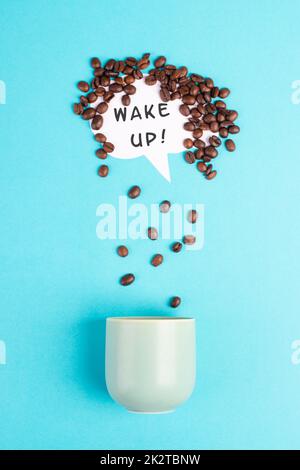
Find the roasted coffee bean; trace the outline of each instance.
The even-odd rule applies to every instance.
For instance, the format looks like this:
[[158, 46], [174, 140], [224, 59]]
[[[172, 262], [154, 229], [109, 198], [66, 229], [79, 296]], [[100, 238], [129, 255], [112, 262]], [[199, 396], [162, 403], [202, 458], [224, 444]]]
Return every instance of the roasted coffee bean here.
[[143, 70], [149, 67], [150, 63], [148, 60], [140, 59], [142, 60], [138, 61], [137, 66], [140, 70]]
[[137, 59], [133, 57], [128, 57], [127, 59], [126, 57], [125, 64], [126, 64], [133, 67], [137, 64]]
[[201, 138], [203, 134], [203, 130], [199, 128], [198, 128], [194, 130], [192, 135], [194, 135], [192, 136], [196, 139], [200, 139]]
[[80, 115], [82, 114], [84, 109], [81, 103], [75, 103], [73, 106], [73, 110], [75, 114]]
[[98, 97], [103, 96], [105, 92], [105, 88], [101, 86], [99, 86], [99, 87], [95, 89], [95, 93], [97, 96]]
[[80, 102], [84, 107], [88, 106], [89, 102], [88, 104], [88, 100], [85, 96], [81, 96], [80, 98]]
[[145, 79], [145, 82], [146, 84], [151, 86], [156, 84], [157, 83], [157, 79], [152, 75], [148, 75]]
[[233, 152], [236, 148], [234, 141], [231, 139], [227, 139], [225, 142], [225, 146], [228, 151]]
[[135, 69], [137, 70], [134, 70], [132, 74], [135, 79], [138, 80], [142, 79], [143, 78], [143, 74], [139, 69]]
[[196, 83], [200, 83], [204, 82], [204, 80], [203, 76], [202, 76], [198, 74], [194, 73], [190, 75], [192, 76], [190, 77], [192, 81]]
[[217, 147], [221, 145], [221, 139], [216, 136], [211, 136], [209, 139], [210, 146], [211, 144], [213, 147]]
[[211, 98], [210, 93], [206, 92], [204, 94], [203, 92], [203, 97], [206, 103], [210, 103], [211, 102]]
[[193, 105], [196, 101], [195, 97], [191, 95], [187, 94], [182, 97], [182, 102], [185, 104], [189, 105]]
[[224, 114], [220, 112], [218, 112], [216, 116], [217, 122], [221, 123], [220, 124], [226, 120], [226, 118]]
[[118, 93], [122, 91], [123, 90], [123, 86], [117, 83], [114, 83], [109, 85], [109, 90], [114, 93]]
[[133, 67], [126, 65], [125, 66], [123, 72], [125, 75], [129, 75], [133, 73], [134, 70]]
[[205, 174], [206, 172], [206, 176], [210, 174], [212, 172], [212, 168], [213, 168], [212, 164], [208, 164], [207, 167]]
[[127, 247], [125, 245], [121, 245], [117, 248], [117, 252], [120, 257], [125, 257], [127, 256], [129, 252]]
[[97, 113], [102, 114], [104, 114], [108, 109], [108, 104], [105, 102], [101, 102], [96, 108]]
[[211, 158], [213, 158], [217, 157], [218, 153], [218, 152], [215, 147], [214, 147], [210, 145], [211, 146], [206, 147], [204, 150], [205, 155], [207, 155]]
[[215, 170], [213, 171], [211, 171], [208, 175], [207, 173], [206, 179], [211, 180], [215, 178], [217, 174], [217, 171]]
[[113, 70], [114, 66], [116, 62], [114, 59], [111, 59], [107, 61], [104, 67], [107, 70]]
[[198, 162], [197, 165], [198, 170], [202, 173], [206, 172], [207, 168], [206, 164], [203, 162]]
[[230, 109], [226, 115], [227, 120], [232, 121], [232, 122], [236, 120], [238, 118], [238, 114], [237, 111], [231, 110]]
[[101, 86], [105, 87], [109, 86], [110, 82], [110, 78], [106, 76], [102, 76], [100, 80], [100, 82]]
[[221, 127], [219, 131], [219, 135], [223, 138], [226, 138], [228, 136], [228, 132], [227, 128], [223, 127]]
[[124, 92], [129, 95], [132, 95], [136, 93], [136, 87], [133, 85], [129, 84], [124, 87]]
[[195, 243], [196, 239], [197, 238], [193, 235], [185, 235], [183, 238], [183, 243], [187, 245], [191, 245]]
[[122, 96], [121, 100], [123, 105], [125, 106], [129, 106], [131, 101], [130, 96], [126, 94]]
[[162, 89], [161, 87], [159, 94], [160, 92], [160, 97], [163, 102], [167, 102], [170, 101], [171, 98], [169, 90], [167, 88], [163, 87]]
[[191, 151], [189, 151], [185, 153], [185, 157], [184, 157], [186, 162], [190, 164], [193, 164], [195, 161], [195, 156], [193, 152]]
[[195, 151], [195, 154], [194, 152], [196, 160], [202, 160], [204, 157], [204, 149], [202, 148], [198, 149], [196, 150], [198, 151]]
[[158, 238], [158, 233], [157, 229], [153, 227], [149, 227], [147, 231], [148, 237], [149, 239], [153, 240], [157, 240]]
[[171, 100], [181, 99], [180, 98], [181, 96], [179, 92], [177, 91], [171, 94]]
[[93, 119], [96, 113], [95, 109], [93, 108], [88, 108], [84, 110], [82, 114], [82, 118], [85, 120], [88, 120]]
[[106, 177], [108, 175], [109, 171], [109, 169], [107, 165], [101, 165], [98, 170], [98, 175], [101, 177]]
[[114, 93], [110, 91], [106, 92], [105, 92], [103, 96], [103, 100], [107, 102], [107, 103], [110, 102], [113, 98], [114, 97]]
[[227, 88], [221, 88], [219, 91], [219, 97], [223, 99], [229, 96], [230, 92], [231, 91]]
[[166, 63], [166, 57], [162, 56], [158, 57], [154, 62], [154, 66], [157, 68], [163, 67]]
[[182, 250], [182, 246], [183, 246], [181, 242], [174, 242], [171, 247], [172, 251], [176, 253], [180, 252]]
[[95, 68], [99, 68], [101, 67], [101, 63], [99, 59], [100, 58], [98, 58], [95, 57], [91, 59], [91, 64], [92, 68], [97, 69]]
[[165, 213], [169, 212], [171, 205], [170, 201], [166, 200], [165, 200], [160, 203], [159, 208], [161, 213]]
[[179, 296], [175, 296], [170, 299], [170, 306], [173, 308], [178, 308], [181, 303], [181, 298]]
[[126, 77], [125, 75], [124, 81], [126, 85], [129, 85], [135, 82], [135, 78], [131, 75], [127, 75]]
[[88, 92], [90, 88], [89, 84], [85, 81], [79, 81], [77, 85], [78, 89], [83, 92]]
[[210, 89], [212, 89], [214, 87], [214, 83], [212, 79], [210, 78], [206, 78], [205, 81], [206, 86]]
[[88, 94], [87, 97], [89, 103], [92, 103], [96, 101], [97, 99], [97, 95], [93, 92], [92, 92]]
[[188, 86], [182, 86], [178, 88], [179, 93], [180, 91], [181, 96], [184, 96], [189, 95], [190, 90]]
[[102, 77], [105, 71], [104, 68], [101, 67], [99, 68], [94, 69], [94, 76], [100, 78], [98, 77]]
[[196, 222], [198, 218], [198, 214], [196, 210], [191, 210], [190, 212], [189, 210], [188, 217], [188, 221], [193, 224], [196, 223]]
[[163, 260], [163, 256], [161, 254], [157, 254], [153, 256], [151, 260], [151, 264], [155, 267], [156, 267], [162, 264]]
[[107, 153], [104, 149], [100, 148], [101, 149], [97, 149], [96, 152], [96, 156], [101, 159], [106, 159], [107, 157]]
[[96, 78], [92, 79], [91, 84], [91, 86], [94, 90], [100, 86], [100, 81], [98, 77], [94, 77]]
[[187, 121], [189, 122], [184, 123], [184, 126], [183, 126], [185, 130], [190, 131], [194, 131], [195, 129], [195, 124], [191, 122]]
[[210, 113], [211, 114], [206, 114], [203, 119], [205, 123], [206, 122], [208, 124], [214, 121], [216, 121], [216, 117], [215, 115]]
[[203, 155], [202, 159], [204, 163], [207, 163], [211, 161], [211, 158], [205, 155]]
[[191, 114], [193, 118], [199, 119], [201, 116], [201, 114], [197, 108], [193, 108], [191, 111]]
[[190, 110], [188, 106], [184, 104], [182, 104], [179, 106], [179, 110], [182, 115], [187, 116], [190, 114]]
[[185, 148], [189, 149], [193, 147], [193, 140], [189, 138], [185, 138], [187, 139], [184, 139], [183, 144]]
[[135, 185], [131, 187], [128, 192], [128, 197], [132, 199], [134, 199], [138, 197], [141, 193], [141, 188], [139, 186]]
[[209, 125], [203, 121], [202, 120], [199, 124], [199, 128], [203, 130], [207, 130], [209, 129]]
[[96, 115], [93, 119], [91, 125], [92, 129], [94, 130], [98, 130], [102, 127], [103, 123], [103, 119], [102, 116], [98, 115]]
[[233, 125], [228, 127], [228, 132], [232, 134], [236, 134], [240, 132], [240, 127], [236, 125]]
[[231, 121], [227, 120], [226, 120], [221, 123], [221, 127], [228, 127], [233, 125], [233, 123]]
[[199, 149], [200, 149], [205, 147], [205, 143], [204, 141], [200, 139], [195, 139], [197, 140], [194, 140], [193, 146]]
[[219, 88], [217, 87], [213, 87], [211, 90], [211, 97], [214, 98], [215, 98], [219, 96]]
[[218, 100], [214, 102], [214, 106], [215, 105], [217, 109], [226, 109], [226, 104], [225, 102], [221, 100]]
[[107, 153], [111, 153], [113, 152], [115, 148], [113, 144], [110, 142], [105, 142], [103, 146], [103, 148]]
[[214, 121], [209, 124], [209, 128], [211, 131], [215, 133], [218, 132], [219, 128], [219, 123], [215, 121]]
[[133, 283], [135, 279], [135, 278], [134, 274], [130, 273], [122, 276], [120, 280], [120, 284], [123, 286], [127, 286]]
[[97, 133], [96, 135], [95, 133], [95, 140], [100, 143], [102, 143], [106, 142], [106, 137], [105, 135], [101, 133]]

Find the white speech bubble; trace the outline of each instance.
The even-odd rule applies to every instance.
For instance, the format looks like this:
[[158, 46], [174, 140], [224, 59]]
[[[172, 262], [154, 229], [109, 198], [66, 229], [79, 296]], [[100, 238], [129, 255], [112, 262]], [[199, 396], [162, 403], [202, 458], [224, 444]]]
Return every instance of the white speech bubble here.
[[[117, 93], [110, 103], [107, 111], [103, 116], [103, 125], [100, 131], [91, 130], [94, 134], [100, 132], [105, 134], [108, 141], [113, 143], [115, 147], [114, 151], [110, 153], [111, 157], [122, 159], [130, 159], [145, 156], [163, 177], [171, 182], [168, 154], [181, 152], [184, 150], [183, 143], [184, 138], [191, 138], [191, 132], [186, 131], [182, 125], [188, 120], [179, 111], [181, 100], [170, 101], [166, 103], [161, 101], [159, 93], [160, 89], [160, 83], [150, 86], [145, 84], [144, 79], [134, 81], [136, 93], [130, 96], [132, 102], [126, 108], [121, 101], [122, 93]], [[93, 105], [95, 107], [101, 102], [103, 98], [99, 98]], [[205, 140], [213, 133], [205, 132]]]

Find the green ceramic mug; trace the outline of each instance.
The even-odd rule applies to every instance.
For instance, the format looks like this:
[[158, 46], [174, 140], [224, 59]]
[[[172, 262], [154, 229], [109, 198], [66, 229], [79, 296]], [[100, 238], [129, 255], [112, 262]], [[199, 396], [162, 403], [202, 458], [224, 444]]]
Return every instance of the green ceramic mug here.
[[111, 397], [130, 411], [142, 413], [160, 413], [173, 411], [179, 405], [188, 399], [194, 389], [196, 364], [195, 353], [195, 322], [194, 318], [172, 317], [111, 317], [106, 319], [106, 384]]

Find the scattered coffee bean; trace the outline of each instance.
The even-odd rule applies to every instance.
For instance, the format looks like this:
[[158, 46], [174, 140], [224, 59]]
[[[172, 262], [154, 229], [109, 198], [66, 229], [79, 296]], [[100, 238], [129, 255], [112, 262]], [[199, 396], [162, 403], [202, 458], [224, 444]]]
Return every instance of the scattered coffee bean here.
[[134, 274], [130, 273], [122, 276], [120, 280], [120, 284], [123, 286], [127, 286], [133, 283], [135, 279], [135, 278]]
[[107, 157], [107, 152], [105, 150], [101, 148], [102, 149], [98, 149], [96, 152], [96, 156], [101, 159], [106, 159]]
[[97, 113], [102, 114], [104, 114], [108, 109], [108, 104], [105, 102], [101, 102], [96, 108]]
[[125, 95], [122, 96], [121, 100], [123, 105], [125, 106], [129, 106], [131, 101], [130, 96], [125, 94]]
[[95, 57], [96, 58], [92, 58], [91, 60], [91, 64], [92, 68], [97, 69], [95, 68], [99, 68], [101, 67], [101, 63], [99, 59]]
[[174, 242], [171, 247], [172, 251], [174, 251], [176, 253], [180, 252], [182, 250], [182, 246], [183, 246], [181, 242]]
[[82, 114], [82, 118], [85, 120], [89, 120], [93, 118], [94, 118], [94, 117], [96, 113], [95, 109], [93, 108], [87, 108], [87, 110], [86, 108]]
[[230, 92], [231, 91], [227, 88], [221, 88], [219, 91], [219, 97], [223, 99], [229, 96]]
[[98, 170], [98, 175], [101, 177], [106, 177], [108, 175], [109, 171], [109, 169], [107, 165], [101, 165]]
[[136, 87], [133, 85], [127, 85], [124, 87], [124, 91], [127, 95], [131, 95], [135, 94], [136, 90]]
[[190, 110], [188, 106], [184, 104], [183, 104], [179, 106], [179, 110], [182, 115], [187, 116], [190, 114]]
[[236, 134], [240, 132], [240, 130], [239, 126], [235, 125], [230, 126], [228, 128], [228, 132], [232, 134]]
[[225, 141], [225, 145], [226, 149], [230, 152], [233, 152], [234, 151], [236, 147], [234, 141], [232, 139], [228, 139]]
[[215, 171], [211, 171], [207, 174], [206, 179], [211, 180], [215, 178], [217, 174], [217, 171], [213, 170]]
[[79, 82], [78, 82], [77, 86], [80, 91], [84, 92], [88, 92], [90, 88], [89, 84], [85, 81], [81, 81]]
[[206, 172], [207, 168], [206, 164], [203, 162], [198, 162], [197, 165], [198, 170], [202, 173]]
[[102, 143], [106, 142], [106, 137], [105, 135], [101, 133], [97, 133], [96, 135], [95, 133], [95, 140], [100, 143]]
[[120, 257], [126, 257], [128, 254], [128, 248], [124, 245], [122, 245], [117, 248], [117, 252]]
[[113, 152], [115, 148], [113, 144], [110, 142], [105, 142], [103, 146], [103, 148], [107, 153], [111, 153]]
[[186, 138], [185, 140], [184, 138], [183, 144], [185, 148], [189, 149], [193, 147], [193, 143], [192, 139], [188, 138]]
[[158, 238], [158, 233], [157, 229], [153, 227], [149, 227], [147, 232], [148, 234], [148, 238], [152, 240], [157, 240]]
[[187, 163], [192, 164], [195, 162], [195, 156], [193, 152], [191, 151], [189, 151], [185, 153], [185, 157], [184, 157]]
[[221, 140], [216, 136], [211, 136], [209, 139], [210, 146], [211, 145], [215, 147], [217, 147], [221, 145]]
[[165, 65], [166, 61], [166, 57], [162, 56], [158, 57], [154, 62], [154, 66], [157, 68], [163, 67]]
[[166, 200], [165, 200], [160, 203], [159, 208], [161, 213], [165, 213], [169, 212], [171, 205], [170, 201]]
[[163, 256], [161, 254], [157, 254], [155, 255], [154, 255], [151, 261], [151, 264], [155, 267], [160, 266], [158, 265], [162, 264], [163, 260]]
[[93, 119], [91, 125], [92, 129], [94, 130], [98, 130], [102, 127], [103, 123], [103, 119], [102, 116], [98, 115], [96, 115]]
[[94, 92], [92, 92], [88, 94], [87, 97], [89, 103], [93, 103], [93, 102], [97, 101], [98, 97], [97, 96]]
[[195, 243], [196, 239], [197, 238], [193, 235], [185, 235], [183, 238], [183, 243], [187, 245], [191, 245]]
[[78, 115], [81, 115], [83, 111], [83, 109], [84, 109], [82, 104], [80, 103], [75, 103], [73, 106], [74, 113]]
[[131, 187], [128, 192], [128, 197], [131, 197], [129, 198], [134, 199], [138, 197], [141, 193], [141, 188], [139, 186], [135, 185]]
[[181, 303], [181, 298], [179, 296], [175, 296], [170, 299], [170, 306], [173, 308], [177, 308]]
[[196, 223], [196, 222], [198, 218], [198, 214], [196, 210], [191, 210], [190, 212], [189, 210], [188, 217], [188, 221], [193, 224]]
[[145, 78], [145, 83], [150, 86], [155, 85], [157, 83], [157, 79], [154, 77], [156, 76], [150, 75]]

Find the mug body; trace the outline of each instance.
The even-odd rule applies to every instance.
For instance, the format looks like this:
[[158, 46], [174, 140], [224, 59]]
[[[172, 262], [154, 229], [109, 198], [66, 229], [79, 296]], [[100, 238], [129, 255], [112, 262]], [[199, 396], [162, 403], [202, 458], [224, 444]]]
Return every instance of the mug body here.
[[189, 398], [193, 390], [195, 382], [195, 320], [191, 318], [169, 317], [111, 317], [106, 320], [106, 362], [105, 366], [106, 382], [109, 393], [114, 400], [131, 411], [143, 413], [159, 413], [172, 411], [179, 405]]

